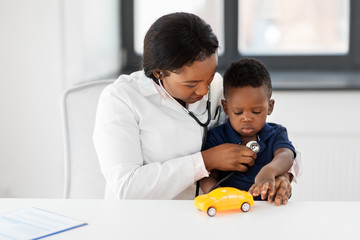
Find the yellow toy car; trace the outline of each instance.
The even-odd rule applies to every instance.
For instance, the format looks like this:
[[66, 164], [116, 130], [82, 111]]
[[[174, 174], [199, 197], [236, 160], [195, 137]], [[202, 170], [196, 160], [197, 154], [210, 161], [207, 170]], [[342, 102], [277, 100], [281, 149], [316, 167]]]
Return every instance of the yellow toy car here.
[[207, 194], [197, 196], [194, 201], [194, 205], [201, 211], [206, 211], [209, 216], [211, 217], [215, 216], [216, 212], [218, 211], [236, 209], [240, 209], [244, 212], [248, 212], [253, 204], [254, 206], [254, 201], [253, 197], [250, 193], [230, 187], [224, 187], [215, 189]]

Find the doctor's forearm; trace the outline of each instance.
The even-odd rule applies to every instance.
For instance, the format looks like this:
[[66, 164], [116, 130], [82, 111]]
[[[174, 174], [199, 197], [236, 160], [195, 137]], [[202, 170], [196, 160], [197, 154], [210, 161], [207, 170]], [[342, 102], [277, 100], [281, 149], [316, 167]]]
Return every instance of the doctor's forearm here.
[[114, 194], [119, 199], [172, 199], [188, 187], [194, 183], [193, 168], [192, 158], [189, 156], [169, 160], [163, 163], [157, 162], [139, 166], [131, 165], [128, 164], [120, 165], [105, 173], [104, 174], [109, 187]]

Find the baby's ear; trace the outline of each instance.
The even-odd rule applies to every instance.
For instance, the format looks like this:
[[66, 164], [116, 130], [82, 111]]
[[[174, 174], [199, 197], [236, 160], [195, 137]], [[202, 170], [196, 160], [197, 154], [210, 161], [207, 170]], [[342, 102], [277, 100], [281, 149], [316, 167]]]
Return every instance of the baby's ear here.
[[270, 99], [269, 102], [268, 113], [266, 114], [271, 115], [272, 111], [273, 112], [275, 101], [274, 99]]
[[228, 109], [226, 100], [222, 99], [221, 101], [223, 108], [224, 111], [227, 116], [228, 114]]

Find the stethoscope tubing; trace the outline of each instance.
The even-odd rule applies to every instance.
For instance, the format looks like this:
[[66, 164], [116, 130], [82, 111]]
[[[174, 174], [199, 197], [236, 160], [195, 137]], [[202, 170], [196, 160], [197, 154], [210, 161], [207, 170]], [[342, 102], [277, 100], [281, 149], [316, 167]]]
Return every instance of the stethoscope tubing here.
[[203, 123], [190, 111], [188, 111], [188, 114], [201, 126], [207, 129], [208, 124], [209, 125], [211, 118], [211, 103], [209, 99], [207, 101], [206, 111], [207, 109], [208, 116], [207, 121]]
[[[206, 122], [202, 123], [195, 115], [194, 113], [190, 111], [180, 104], [179, 104], [185, 112], [189, 114], [199, 125], [207, 129], [207, 127], [209, 124], [211, 120], [211, 92], [209, 87], [208, 95], [208, 99], [206, 105], [206, 110], [208, 114], [208, 118], [207, 118]], [[165, 89], [162, 84], [161, 80], [159, 78], [158, 81], [159, 85], [162, 89], [173, 101], [177, 102]]]
[[[208, 125], [210, 124], [211, 118], [211, 94], [210, 89], [209, 87], [208, 98], [206, 105], [206, 110], [208, 114], [207, 120], [204, 123], [199, 120], [195, 115], [195, 114], [184, 107], [182, 105], [183, 110], [191, 116], [200, 126], [204, 128], [204, 133], [202, 142], [201, 151], [205, 150], [205, 146], [208, 130]], [[214, 189], [231, 176], [234, 172], [233, 172], [228, 175], [228, 176], [221, 180], [215, 185], [213, 186], [212, 190]], [[165, 89], [162, 84], [160, 79], [158, 79], [158, 82], [160, 86], [167, 95], [172, 99], [177, 102]], [[199, 195], [199, 191], [200, 187], [199, 181], [197, 181], [196, 184], [196, 188], [195, 197]], [[215, 118], [219, 113], [221, 108], [222, 107], [218, 106], [215, 113]]]

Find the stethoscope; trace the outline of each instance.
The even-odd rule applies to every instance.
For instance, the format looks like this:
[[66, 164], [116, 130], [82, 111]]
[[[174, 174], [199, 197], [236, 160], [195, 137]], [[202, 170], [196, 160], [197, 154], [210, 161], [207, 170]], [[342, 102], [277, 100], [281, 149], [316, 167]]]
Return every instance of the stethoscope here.
[[[207, 111], [207, 120], [203, 123], [196, 117], [194, 113], [190, 111], [179, 103], [179, 104], [185, 112], [195, 120], [200, 126], [204, 128], [204, 134], [202, 146], [201, 150], [202, 149], [204, 148], [204, 144], [206, 137], [208, 128], [207, 130], [207, 128], [210, 123], [211, 119], [211, 92], [209, 87], [208, 95], [208, 99], [206, 103], [206, 110], [204, 111]], [[162, 89], [173, 101], [177, 102], [165, 89], [162, 84], [160, 79], [158, 79], [158, 81], [159, 85]], [[215, 118], [220, 111], [221, 107], [219, 106], [218, 106], [215, 113]]]
[[[204, 131], [202, 142], [201, 151], [204, 150], [208, 131], [208, 125], [210, 124], [211, 118], [211, 91], [209, 86], [208, 97], [208, 99], [206, 103], [206, 109], [208, 116], [207, 115], [207, 120], [205, 122], [201, 122], [195, 115], [194, 113], [190, 111], [179, 103], [179, 104], [186, 113], [192, 118], [202, 127], [203, 127]], [[162, 89], [173, 101], [178, 102], [167, 92], [163, 86], [161, 81], [159, 77], [158, 79], [158, 83], [159, 85]], [[195, 197], [199, 195], [199, 191], [200, 187], [199, 182], [198, 180], [196, 183], [196, 190]], [[215, 118], [219, 113], [222, 107], [218, 106], [215, 113]], [[217, 120], [217, 121], [218, 123], [220, 115]]]
[[[207, 120], [203, 123], [196, 117], [194, 113], [190, 111], [179, 103], [179, 104], [186, 113], [190, 116], [204, 129], [204, 133], [202, 141], [202, 145], [201, 150], [204, 150], [208, 131], [208, 126], [211, 120], [211, 95], [210, 86], [209, 88], [208, 95], [208, 99], [206, 105], [206, 110], [208, 114]], [[248, 147], [257, 154], [260, 150], [260, 146], [257, 141], [250, 141], [245, 145]], [[236, 171], [232, 172], [227, 176], [216, 183], [209, 191], [209, 192], [216, 188], [223, 182], [233, 175]], [[160, 77], [158, 80], [159, 85], [162, 89], [173, 101], [178, 102], [166, 91], [161, 82]], [[196, 186], [196, 190], [195, 197], [199, 195], [199, 190], [200, 188], [199, 181], [197, 181]], [[220, 105], [216, 108], [215, 117], [213, 118], [216, 118], [219, 113], [221, 109]], [[219, 120], [220, 116], [218, 116], [217, 123]]]
[[[246, 147], [250, 148], [253, 152], [257, 153], [260, 152], [260, 144], [256, 141], [252, 140], [254, 141], [249, 141], [246, 145]], [[209, 191], [210, 192], [216, 188], [222, 183], [232, 176], [236, 171], [234, 171], [228, 174], [228, 175], [217, 182]]]

